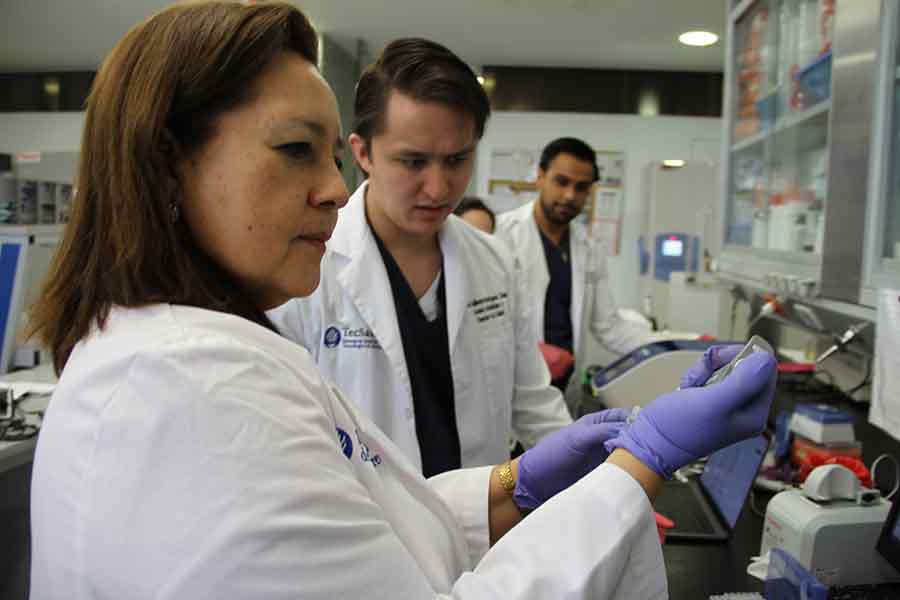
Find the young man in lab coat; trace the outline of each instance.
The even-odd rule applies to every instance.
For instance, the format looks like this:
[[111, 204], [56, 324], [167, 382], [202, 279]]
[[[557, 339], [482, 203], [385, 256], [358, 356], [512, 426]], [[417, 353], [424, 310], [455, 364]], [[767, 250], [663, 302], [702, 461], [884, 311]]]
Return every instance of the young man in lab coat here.
[[575, 355], [575, 364], [569, 372], [554, 381], [554, 385], [567, 390], [566, 396], [571, 407], [577, 405], [580, 383], [572, 373], [579, 373], [585, 359], [586, 340], [588, 332], [613, 353], [624, 354], [656, 339], [648, 327], [620, 318], [611, 293], [603, 245], [590, 237], [585, 227], [574, 220], [582, 211], [597, 178], [596, 153], [587, 143], [575, 138], [559, 138], [545, 147], [540, 158], [537, 181], [539, 196], [535, 202], [498, 216], [495, 234], [507, 242], [522, 266], [534, 306], [531, 312], [535, 329], [546, 343], [562, 348]]
[[349, 140], [355, 159], [368, 176], [343, 209], [323, 260], [321, 284], [311, 297], [291, 301], [268, 314], [283, 334], [309, 349], [323, 373], [360, 406], [427, 477], [455, 468], [501, 463], [508, 459], [511, 434], [529, 448], [543, 436], [572, 422], [560, 392], [551, 386], [549, 373], [537, 349], [538, 334], [521, 275], [504, 242], [476, 230], [452, 214], [471, 178], [476, 147], [490, 111], [488, 99], [470, 68], [449, 50], [425, 39], [404, 39], [390, 43], [357, 84], [354, 128]]

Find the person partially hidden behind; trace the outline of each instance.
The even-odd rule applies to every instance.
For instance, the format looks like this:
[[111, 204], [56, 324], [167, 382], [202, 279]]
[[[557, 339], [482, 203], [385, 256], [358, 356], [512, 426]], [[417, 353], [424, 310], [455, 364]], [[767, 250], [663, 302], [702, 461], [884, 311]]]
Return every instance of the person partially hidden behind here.
[[465, 196], [457, 206], [453, 213], [474, 227], [489, 234], [494, 232], [495, 226], [495, 216], [493, 211], [485, 205], [481, 199], [473, 196]]

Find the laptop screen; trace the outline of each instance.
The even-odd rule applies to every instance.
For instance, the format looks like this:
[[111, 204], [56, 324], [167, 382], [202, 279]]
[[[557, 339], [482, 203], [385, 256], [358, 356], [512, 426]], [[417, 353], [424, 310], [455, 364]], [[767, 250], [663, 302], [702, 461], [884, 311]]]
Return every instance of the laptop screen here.
[[768, 442], [762, 435], [723, 448], [710, 456], [699, 481], [729, 528], [733, 529], [741, 513], [744, 503], [767, 450]]

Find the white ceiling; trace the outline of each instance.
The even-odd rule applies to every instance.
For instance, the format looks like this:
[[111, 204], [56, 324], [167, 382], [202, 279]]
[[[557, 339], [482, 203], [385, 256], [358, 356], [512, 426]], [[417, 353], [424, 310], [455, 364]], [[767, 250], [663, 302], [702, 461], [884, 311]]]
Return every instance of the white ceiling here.
[[[375, 55], [388, 40], [405, 36], [424, 36], [446, 44], [476, 68], [485, 65], [509, 65], [722, 71], [724, 54], [722, 42], [708, 48], [688, 48], [677, 43], [677, 35], [689, 29], [705, 29], [723, 35], [727, 0], [300, 0], [295, 3], [307, 12], [318, 28], [349, 49], [361, 37]], [[131, 26], [170, 3], [165, 0], [0, 0], [0, 71], [71, 69], [94, 69], [112, 46]]]

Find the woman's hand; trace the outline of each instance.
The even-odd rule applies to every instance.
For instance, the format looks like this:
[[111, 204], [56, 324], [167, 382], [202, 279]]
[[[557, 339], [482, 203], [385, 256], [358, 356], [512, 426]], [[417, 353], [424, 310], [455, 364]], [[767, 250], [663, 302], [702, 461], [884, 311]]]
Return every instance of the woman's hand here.
[[585, 415], [574, 423], [547, 436], [520, 457], [514, 499], [521, 509], [533, 510], [556, 494], [574, 483], [606, 460], [610, 453], [603, 447], [607, 441], [617, 437], [624, 426], [630, 411], [626, 409], [611, 409]]
[[703, 384], [715, 370], [727, 364], [738, 352], [732, 348], [713, 347], [684, 375], [681, 389], [660, 396], [639, 413], [634, 423], [620, 431], [618, 436], [606, 443], [606, 449], [624, 448], [663, 478], [670, 478], [676, 469], [710, 453], [759, 433], [764, 429], [770, 406], [774, 396], [777, 366], [774, 357], [767, 353], [757, 352], [743, 359], [723, 381], [706, 387], [688, 387]]

